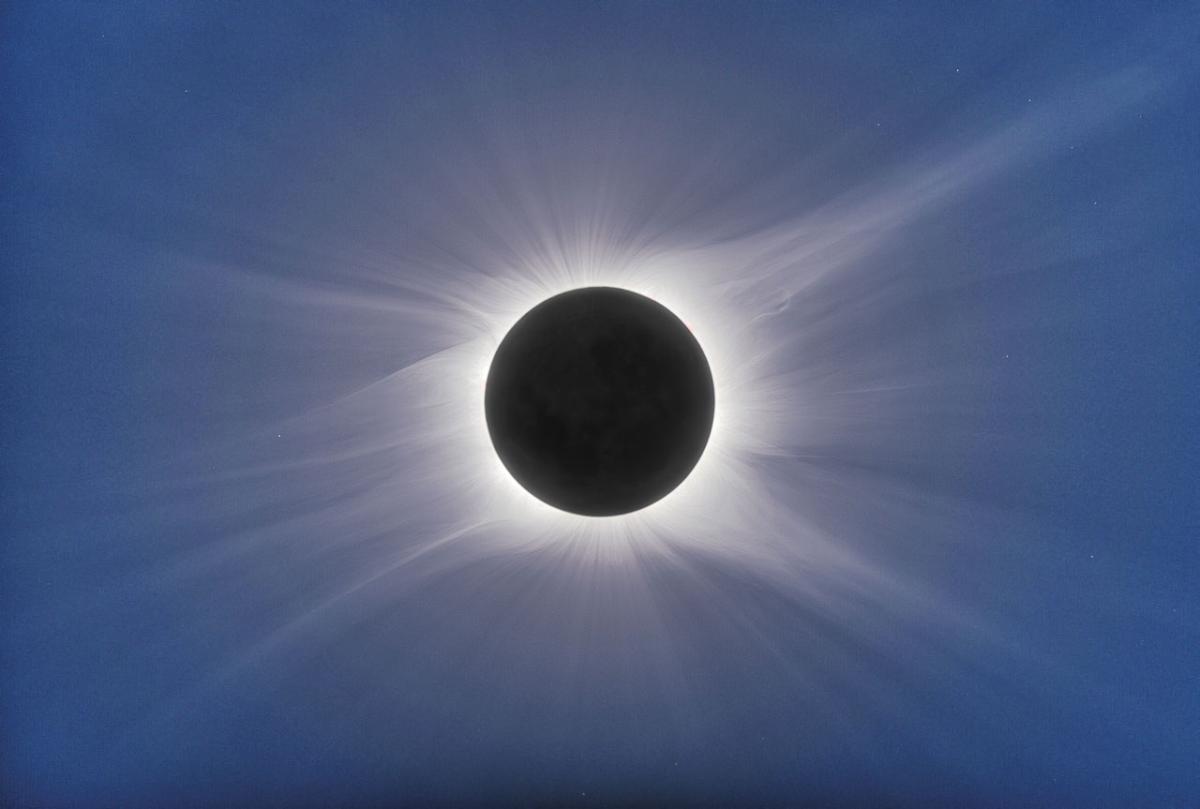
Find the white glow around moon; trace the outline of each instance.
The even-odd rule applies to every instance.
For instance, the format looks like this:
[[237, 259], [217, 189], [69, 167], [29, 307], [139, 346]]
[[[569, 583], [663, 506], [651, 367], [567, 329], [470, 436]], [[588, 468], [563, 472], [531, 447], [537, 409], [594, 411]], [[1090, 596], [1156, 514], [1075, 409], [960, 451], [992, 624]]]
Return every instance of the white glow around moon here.
[[[347, 330], [367, 345], [381, 319], [400, 324], [414, 339], [399, 370], [280, 424], [206, 462], [218, 514], [247, 486], [280, 517], [204, 550], [208, 566], [269, 551], [280, 567], [304, 571], [321, 559], [321, 590], [305, 595], [305, 608], [281, 618], [236, 666], [364, 611], [389, 609], [401, 595], [486, 560], [494, 573], [547, 582], [544, 609], [591, 613], [603, 603], [613, 624], [652, 622], [658, 608], [649, 579], [665, 570], [721, 592], [705, 578], [710, 568], [763, 583], [813, 617], [815, 634], [826, 619], [865, 647], [888, 647], [897, 631], [958, 633], [979, 642], [1004, 643], [1002, 633], [892, 564], [892, 536], [923, 537], [920, 555], [936, 560], [939, 544], [992, 534], [1020, 535], [1018, 521], [876, 470], [878, 458], [901, 468], [908, 457], [928, 451], [921, 439], [944, 445], [987, 381], [963, 376], [951, 353], [901, 336], [864, 345], [859, 333], [929, 297], [931, 279], [892, 263], [890, 251], [936, 215], [1008, 170], [1027, 166], [1144, 99], [1150, 88], [1122, 73], [972, 139], [961, 139], [790, 217], [759, 220], [736, 206], [708, 217], [729, 224], [719, 235], [666, 218], [634, 236], [620, 217], [622, 188], [638, 188], [637, 177], [593, 176], [568, 190], [546, 187], [538, 172], [505, 171], [506, 184], [464, 175], [462, 203], [441, 245], [416, 254], [403, 246], [343, 257], [347, 290], [297, 286], [285, 280], [265, 280], [255, 291], [324, 314], [319, 328]], [[675, 491], [641, 511], [606, 519], [569, 514], [536, 500], [508, 474], [490, 444], [483, 406], [485, 377], [497, 346], [516, 320], [540, 301], [571, 288], [601, 285], [629, 289], [662, 303], [691, 328], [707, 356], [717, 391], [712, 438], [697, 467]], [[872, 679], [861, 659], [831, 649], [829, 680]], [[757, 617], [737, 617], [752, 638]], [[675, 664], [665, 658], [654, 663], [664, 673]], [[814, 711], [823, 703], [814, 685]]]
[[[474, 502], [478, 518], [510, 524], [523, 543], [560, 541], [562, 537], [602, 541], [610, 554], [624, 541], [649, 546], [661, 538], [693, 537], [702, 542], [714, 531], [733, 528], [724, 521], [738, 519], [744, 528], [747, 515], [764, 509], [746, 483], [750, 456], [770, 445], [781, 411], [770, 408], [770, 387], [758, 378], [752, 328], [720, 328], [739, 321], [734, 302], [721, 295], [719, 283], [697, 257], [661, 258], [618, 268], [573, 268], [564, 264], [521, 275], [486, 279], [457, 291], [465, 297], [460, 310], [478, 336], [423, 361], [409, 372], [427, 379], [418, 385], [429, 397], [427, 415], [444, 419], [443, 431], [431, 424], [428, 430], [445, 435], [444, 450], [434, 467], [451, 470], [446, 484], [456, 489], [455, 500]], [[563, 291], [584, 286], [612, 286], [631, 290], [664, 304], [692, 330], [709, 361], [717, 394], [713, 430], [703, 456], [684, 482], [661, 500], [630, 514], [601, 518], [567, 514], [533, 497], [510, 476], [497, 457], [487, 432], [482, 397], [486, 375], [496, 348], [515, 322], [536, 304]], [[443, 381], [444, 387], [428, 382], [432, 377]]]

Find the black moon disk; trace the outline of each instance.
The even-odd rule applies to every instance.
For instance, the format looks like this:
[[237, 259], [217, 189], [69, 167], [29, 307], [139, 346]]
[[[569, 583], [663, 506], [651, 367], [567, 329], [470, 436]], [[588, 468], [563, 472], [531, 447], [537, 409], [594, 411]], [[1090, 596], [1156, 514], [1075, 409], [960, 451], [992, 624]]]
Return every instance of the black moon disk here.
[[701, 457], [710, 436], [714, 416], [715, 396], [711, 371], [701, 347], [684, 323], [665, 307], [641, 294], [609, 286], [574, 289], [547, 299], [526, 313], [504, 337], [494, 356], [486, 382], [485, 413], [490, 438], [504, 466], [522, 486], [539, 499], [562, 510], [587, 516], [611, 516], [639, 510], [664, 497], [685, 479]]

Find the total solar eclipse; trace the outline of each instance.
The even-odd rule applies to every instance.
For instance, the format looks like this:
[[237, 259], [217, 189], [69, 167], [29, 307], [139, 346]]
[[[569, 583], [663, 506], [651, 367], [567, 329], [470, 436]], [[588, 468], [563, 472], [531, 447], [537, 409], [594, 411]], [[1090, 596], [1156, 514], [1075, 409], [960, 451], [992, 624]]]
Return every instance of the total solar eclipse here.
[[533, 307], [507, 333], [494, 355], [486, 382], [485, 415], [491, 441], [503, 465], [526, 490], [547, 504], [568, 512], [590, 516], [611, 516], [637, 511], [663, 498], [685, 479], [702, 456], [712, 430], [715, 401], [713, 379], [705, 354], [687, 326], [668, 309], [646, 296], [613, 287], [586, 287], [558, 294]]

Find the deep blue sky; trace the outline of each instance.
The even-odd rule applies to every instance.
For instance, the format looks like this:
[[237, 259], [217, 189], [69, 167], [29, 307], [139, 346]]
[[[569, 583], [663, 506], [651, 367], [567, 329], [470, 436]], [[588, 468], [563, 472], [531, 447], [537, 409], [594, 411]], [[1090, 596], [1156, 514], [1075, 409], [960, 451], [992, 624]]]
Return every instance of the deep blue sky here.
[[[1200, 89], [1195, 4], [1066, 4], [86, 3], [11, 2], [0, 17], [1, 372], [0, 797], [19, 806], [431, 805], [1200, 806]], [[840, 411], [844, 421], [757, 461], [766, 488], [897, 580], [929, 595], [930, 612], [903, 611], [871, 591], [826, 603], [803, 587], [773, 587], [720, 557], [646, 563], [635, 575], [654, 599], [652, 615], [624, 598], [626, 570], [582, 588], [530, 553], [432, 569], [405, 590], [343, 605], [280, 649], [278, 631], [384, 544], [417, 542], [436, 528], [433, 507], [405, 501], [398, 533], [340, 541], [326, 514], [372, 480], [373, 467], [226, 480], [233, 465], [280, 461], [249, 440], [454, 342], [415, 289], [432, 257], [484, 257], [510, 235], [487, 229], [523, 191], [551, 218], [559, 195], [586, 195], [598, 176], [624, 230], [690, 245], [740, 239], [880, 189], [920, 189], [902, 178], [930, 177], [956, 190], [910, 216], [889, 241], [788, 302], [774, 335], [779, 373], [797, 373], [820, 413], [846, 384], [893, 393]]]

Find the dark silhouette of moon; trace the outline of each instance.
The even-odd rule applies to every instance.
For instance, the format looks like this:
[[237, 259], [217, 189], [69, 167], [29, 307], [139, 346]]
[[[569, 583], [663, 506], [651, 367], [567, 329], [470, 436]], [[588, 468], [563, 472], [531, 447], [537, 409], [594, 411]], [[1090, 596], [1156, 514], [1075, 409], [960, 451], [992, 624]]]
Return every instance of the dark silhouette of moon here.
[[660, 500], [684, 481], [704, 452], [713, 424], [715, 396], [711, 371], [701, 347], [685, 324], [664, 306], [644, 296], [610, 286], [575, 289], [547, 299], [526, 313], [505, 336], [493, 359], [486, 382], [485, 411], [490, 438], [503, 464], [521, 485], [539, 499], [561, 510], [587, 516], [609, 516], [633, 512]]

